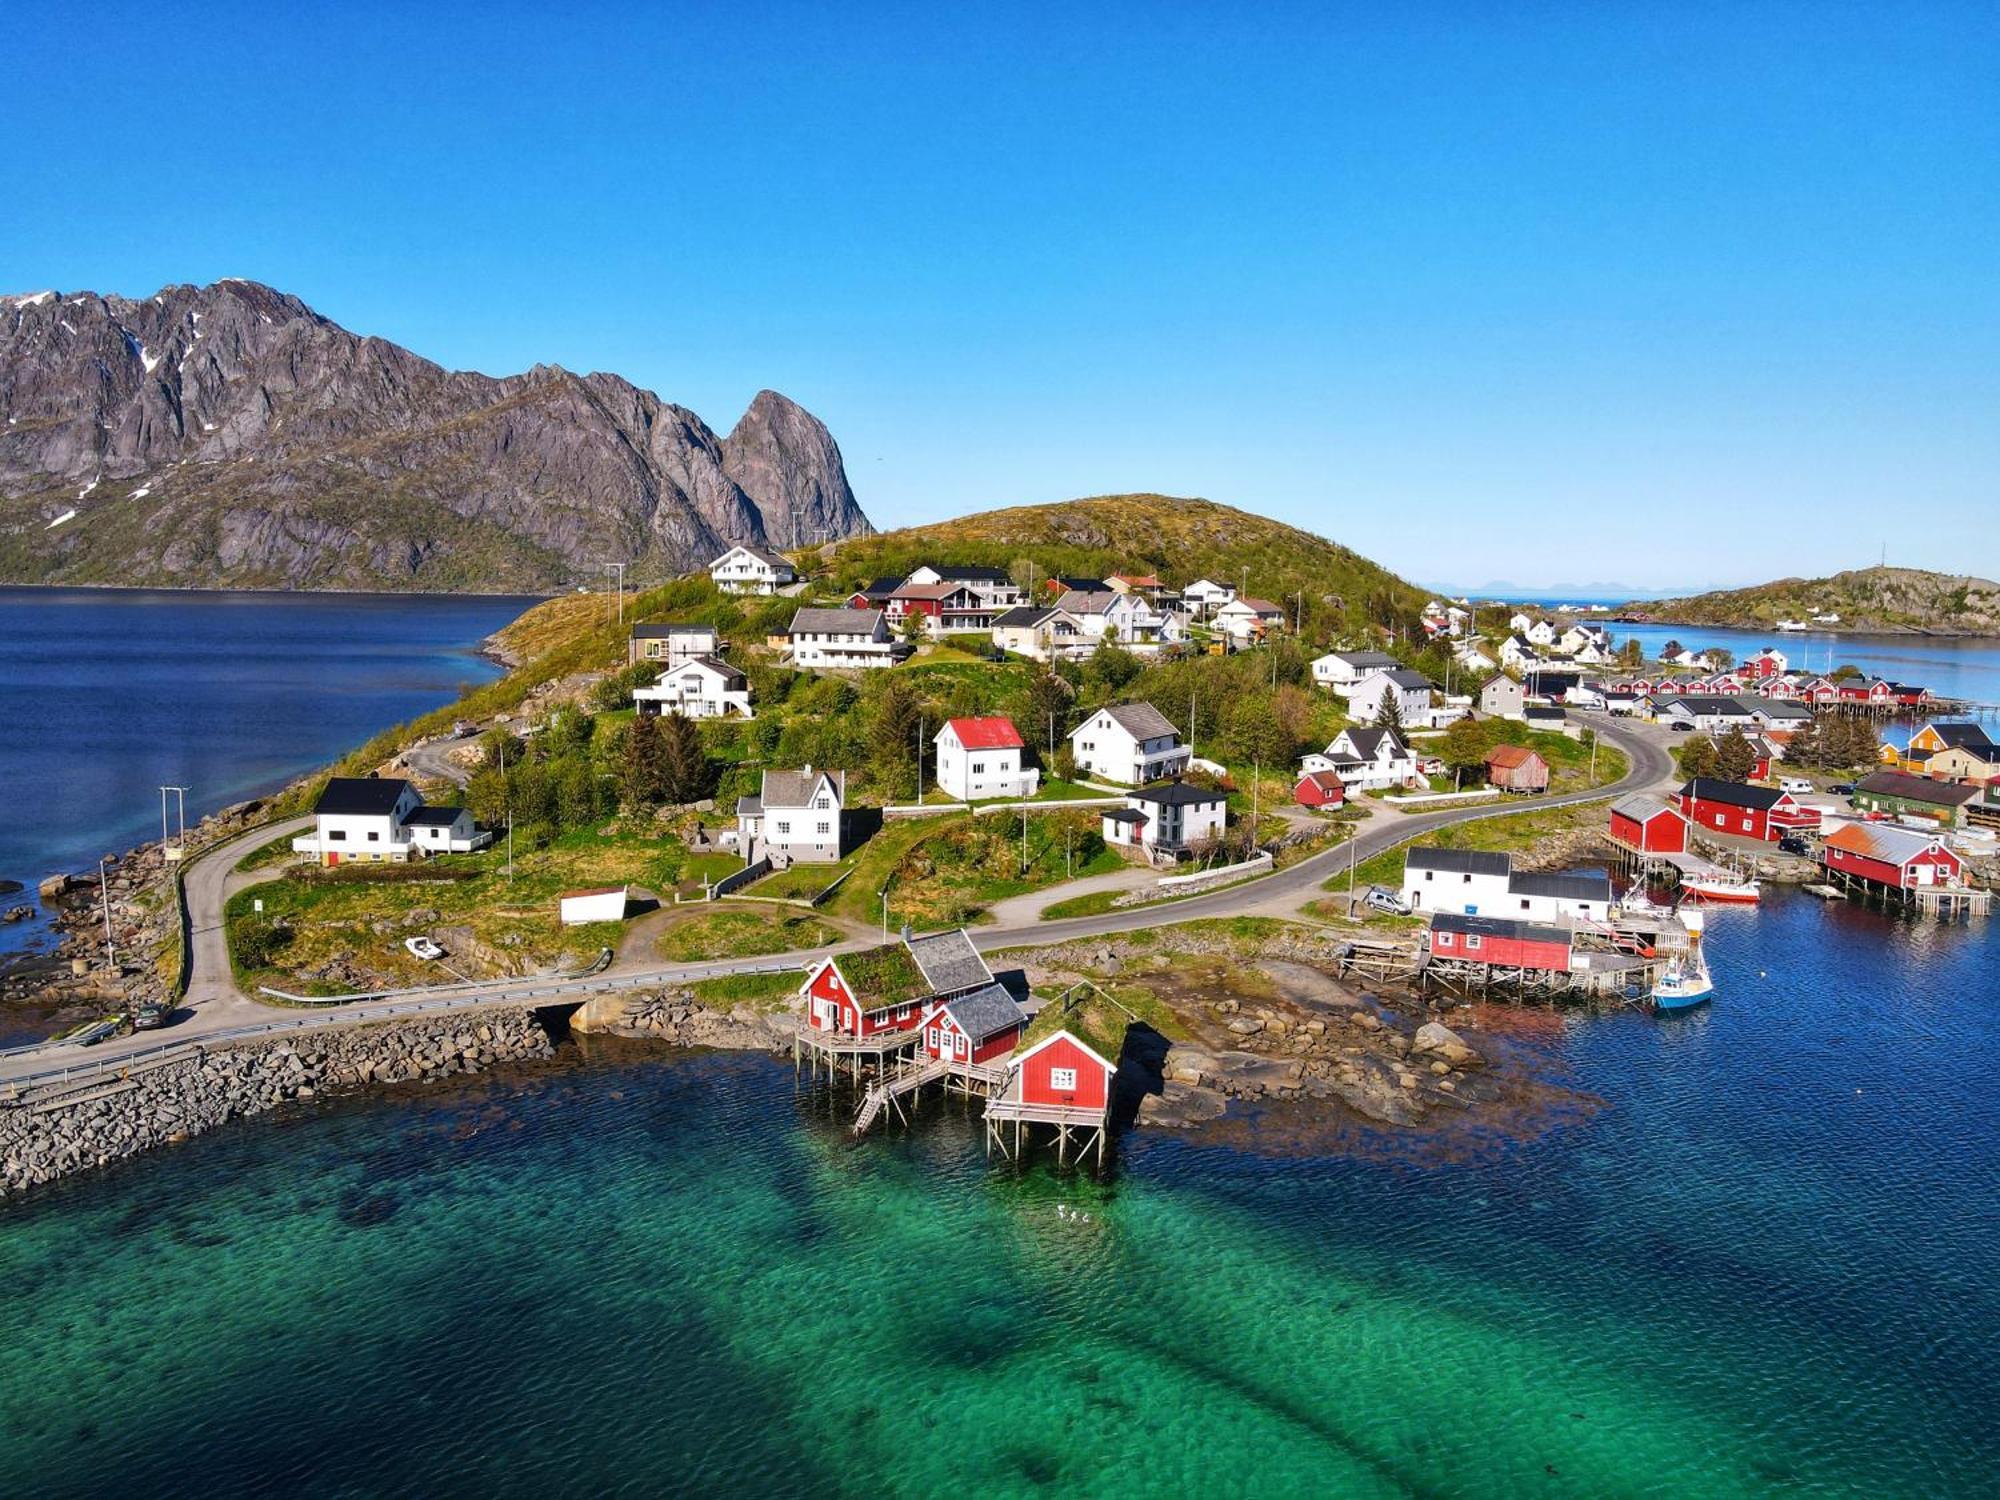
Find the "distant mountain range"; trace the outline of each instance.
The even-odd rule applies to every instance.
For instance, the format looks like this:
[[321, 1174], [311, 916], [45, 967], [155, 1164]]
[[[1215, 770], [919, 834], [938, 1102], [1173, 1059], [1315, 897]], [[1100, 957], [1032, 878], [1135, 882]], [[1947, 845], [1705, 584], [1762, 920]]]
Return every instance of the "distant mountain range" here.
[[1768, 629], [1785, 620], [1809, 622], [1819, 615], [1837, 615], [1840, 631], [1976, 636], [2000, 635], [2000, 584], [1989, 579], [1880, 565], [1815, 579], [1789, 578], [1749, 587], [1674, 598], [1632, 601], [1644, 604], [1651, 619], [1665, 623]]
[[1541, 585], [1531, 585], [1499, 579], [1472, 587], [1437, 586], [1436, 592], [1455, 598], [1566, 601], [1577, 600], [1628, 601], [1698, 593], [1699, 585], [1670, 589], [1647, 590], [1616, 582], [1563, 582]]
[[778, 549], [871, 533], [828, 429], [776, 391], [762, 391], [728, 435], [720, 438], [695, 414], [611, 374], [579, 375], [547, 365], [507, 379], [447, 370], [392, 343], [348, 332], [291, 295], [233, 278], [207, 286], [171, 286], [142, 301], [87, 292], [0, 296], [0, 583], [543, 591], [601, 577], [605, 561], [629, 561], [635, 579], [686, 571], [741, 540]]

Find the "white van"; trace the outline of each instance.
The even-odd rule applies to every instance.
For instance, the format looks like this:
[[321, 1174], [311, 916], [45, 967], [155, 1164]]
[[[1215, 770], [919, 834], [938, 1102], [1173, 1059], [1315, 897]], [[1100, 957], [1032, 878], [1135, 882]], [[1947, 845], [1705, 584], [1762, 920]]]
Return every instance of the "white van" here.
[[1815, 785], [1808, 779], [1797, 777], [1787, 777], [1779, 779], [1779, 789], [1787, 794], [1798, 795], [1813, 794], [1816, 790]]

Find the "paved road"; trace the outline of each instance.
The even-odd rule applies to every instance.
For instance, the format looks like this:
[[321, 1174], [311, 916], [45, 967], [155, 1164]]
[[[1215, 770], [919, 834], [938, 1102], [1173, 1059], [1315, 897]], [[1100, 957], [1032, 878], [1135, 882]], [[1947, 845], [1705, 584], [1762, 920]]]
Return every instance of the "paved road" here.
[[[111, 1062], [170, 1043], [227, 1040], [249, 1028], [307, 1029], [502, 1004], [541, 1003], [724, 975], [798, 967], [815, 956], [863, 947], [877, 938], [854, 938], [828, 949], [753, 958], [633, 968], [577, 979], [542, 977], [442, 986], [344, 1005], [331, 1012], [280, 1011], [243, 996], [233, 984], [222, 926], [222, 909], [228, 895], [257, 878], [233, 872], [236, 861], [281, 832], [305, 827], [304, 819], [242, 836], [191, 861], [186, 878], [196, 932], [189, 1013], [166, 1032], [114, 1039], [91, 1049], [51, 1047], [0, 1055], [0, 1083], [18, 1082], [67, 1066]], [[1327, 881], [1356, 862], [1445, 826], [1519, 812], [1608, 800], [1625, 792], [1658, 788], [1671, 777], [1670, 740], [1648, 725], [1623, 724], [1594, 714], [1588, 718], [1603, 738], [1623, 748], [1631, 761], [1626, 777], [1611, 787], [1498, 806], [1448, 807], [1432, 813], [1400, 814], [1378, 807], [1355, 839], [1276, 873], [1161, 907], [1137, 908], [1057, 921], [1033, 921], [974, 929], [973, 938], [982, 951], [1102, 937], [1197, 920], [1250, 914], [1293, 915]]]

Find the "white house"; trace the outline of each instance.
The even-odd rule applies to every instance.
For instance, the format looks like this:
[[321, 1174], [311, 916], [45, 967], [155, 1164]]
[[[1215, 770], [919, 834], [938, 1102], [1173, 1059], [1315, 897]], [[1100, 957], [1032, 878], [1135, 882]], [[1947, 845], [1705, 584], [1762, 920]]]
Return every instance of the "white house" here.
[[1202, 577], [1181, 591], [1186, 604], [1199, 615], [1205, 617], [1222, 605], [1232, 601], [1237, 597], [1237, 588]]
[[1193, 756], [1189, 748], [1182, 744], [1172, 723], [1148, 702], [1112, 706], [1096, 711], [1069, 735], [1078, 770], [1120, 784], [1135, 785], [1185, 773]]
[[1508, 627], [1511, 632], [1519, 634], [1524, 634], [1530, 629], [1534, 622], [1532, 617], [1524, 611], [1517, 611], [1509, 617]]
[[1348, 701], [1350, 717], [1370, 721], [1380, 718], [1384, 700], [1395, 702], [1398, 722], [1411, 725], [1428, 724], [1434, 685], [1421, 673], [1400, 666], [1392, 669], [1376, 670], [1343, 690]]
[[1413, 910], [1499, 917], [1536, 922], [1567, 920], [1604, 921], [1610, 914], [1613, 890], [1605, 874], [1538, 874], [1513, 871], [1511, 856], [1505, 853], [1414, 847], [1406, 855], [1402, 894]]
[[1580, 656], [1586, 646], [1591, 647], [1601, 653], [1610, 651], [1610, 636], [1606, 627], [1593, 623], [1572, 623], [1562, 634], [1557, 644], [1559, 650], [1568, 655]]
[[1285, 612], [1279, 604], [1243, 594], [1217, 607], [1211, 617], [1214, 624], [1239, 643], [1260, 639], [1269, 632], [1284, 627], [1286, 620]]
[[1337, 689], [1352, 684], [1377, 671], [1394, 670], [1402, 664], [1385, 652], [1362, 650], [1334, 650], [1317, 658], [1311, 663], [1314, 680], [1319, 685]]
[[993, 798], [1029, 798], [1038, 790], [1040, 771], [1023, 767], [1024, 741], [1014, 724], [1005, 717], [974, 717], [949, 719], [934, 738], [937, 787], [961, 802]]
[[1706, 734], [1725, 732], [1733, 726], [1748, 731], [1756, 727], [1756, 720], [1742, 700], [1725, 696], [1657, 694], [1650, 700], [1650, 717], [1656, 722], [1670, 725], [1684, 725], [1691, 730]]
[[727, 663], [705, 656], [692, 658], [665, 671], [653, 685], [634, 688], [632, 696], [640, 714], [679, 713], [691, 719], [734, 717], [752, 718], [750, 689], [746, 675]]
[[1005, 569], [987, 566], [952, 564], [922, 564], [902, 581], [907, 585], [961, 585], [967, 587], [985, 608], [997, 612], [1022, 602], [1022, 591]]
[[711, 625], [669, 623], [637, 623], [632, 628], [628, 646], [628, 663], [657, 662], [675, 666], [697, 657], [718, 655], [724, 646], [718, 631]]
[[1478, 639], [1468, 639], [1459, 642], [1454, 649], [1454, 657], [1459, 664], [1469, 670], [1490, 673], [1497, 669], [1498, 663], [1494, 655]]
[[468, 808], [424, 805], [415, 809], [403, 820], [414, 849], [426, 854], [465, 853], [485, 848], [493, 842], [494, 833], [477, 825]]
[[1532, 645], [1539, 647], [1553, 647], [1558, 639], [1558, 632], [1553, 622], [1546, 619], [1538, 619], [1532, 623], [1524, 633], [1527, 641]]
[[491, 834], [482, 834], [462, 809], [426, 808], [413, 784], [404, 778], [336, 777], [330, 779], [314, 807], [315, 829], [292, 840], [295, 852], [310, 854], [321, 864], [398, 862], [429, 853], [468, 852], [491, 842]]
[[759, 795], [740, 797], [737, 809], [738, 833], [746, 863], [767, 854], [780, 866], [796, 863], [833, 863], [844, 854], [844, 772], [817, 771], [810, 764], [797, 771], [764, 770]]
[[1223, 792], [1176, 781], [1130, 793], [1122, 808], [1106, 810], [1103, 816], [1103, 836], [1108, 844], [1143, 851], [1150, 860], [1175, 859], [1221, 836], [1226, 824], [1226, 800]]
[[1020, 606], [1004, 612], [993, 620], [991, 635], [994, 644], [1003, 650], [1042, 662], [1077, 659], [1094, 654], [1100, 638], [1090, 633], [1085, 622], [1063, 609], [1051, 607]]
[[1420, 781], [1418, 758], [1399, 732], [1389, 728], [1346, 728], [1336, 735], [1323, 752], [1304, 756], [1301, 767], [1305, 775], [1326, 770], [1337, 773], [1349, 793], [1413, 785]]
[[795, 581], [796, 573], [789, 561], [780, 554], [748, 544], [738, 544], [712, 562], [708, 570], [713, 581], [725, 592], [769, 595]]
[[882, 611], [844, 608], [802, 608], [796, 611], [788, 631], [788, 653], [793, 664], [802, 669], [869, 669], [894, 665], [898, 654]]
[[1500, 646], [1500, 662], [1502, 666], [1522, 672], [1530, 670], [1542, 664], [1540, 655], [1520, 634], [1511, 634]]

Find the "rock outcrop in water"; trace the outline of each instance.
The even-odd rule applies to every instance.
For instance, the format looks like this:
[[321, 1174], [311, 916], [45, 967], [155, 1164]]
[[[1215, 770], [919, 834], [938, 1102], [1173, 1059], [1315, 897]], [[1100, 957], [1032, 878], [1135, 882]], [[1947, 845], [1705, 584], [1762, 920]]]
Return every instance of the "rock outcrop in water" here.
[[634, 578], [667, 576], [704, 563], [735, 541], [782, 547], [870, 533], [832, 436], [816, 418], [773, 390], [761, 392], [728, 438], [720, 438], [695, 414], [611, 374], [579, 375], [548, 365], [506, 379], [445, 369], [385, 340], [353, 334], [288, 294], [234, 278], [203, 287], [172, 286], [147, 299], [56, 292], [0, 297], [0, 582], [328, 588], [543, 590], [601, 578], [604, 560], [630, 560]]

